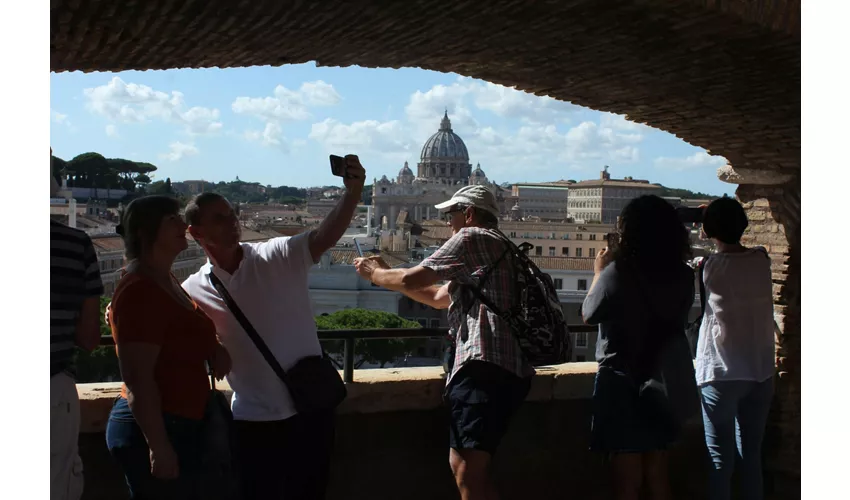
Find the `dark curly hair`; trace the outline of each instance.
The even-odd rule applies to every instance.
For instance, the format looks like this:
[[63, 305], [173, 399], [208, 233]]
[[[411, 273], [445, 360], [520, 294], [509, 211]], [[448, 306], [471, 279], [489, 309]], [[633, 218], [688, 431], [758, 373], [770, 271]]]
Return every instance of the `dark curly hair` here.
[[620, 235], [620, 242], [614, 253], [614, 260], [619, 263], [627, 263], [652, 272], [671, 273], [684, 263], [691, 255], [689, 236], [688, 232], [680, 220], [673, 206], [665, 200], [655, 195], [644, 195], [630, 201], [621, 212], [618, 228]]

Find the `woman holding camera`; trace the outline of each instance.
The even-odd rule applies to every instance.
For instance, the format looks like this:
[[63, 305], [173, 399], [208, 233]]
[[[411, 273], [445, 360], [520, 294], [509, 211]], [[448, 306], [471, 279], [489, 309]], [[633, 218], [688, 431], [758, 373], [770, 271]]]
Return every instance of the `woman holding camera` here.
[[226, 350], [218, 343], [214, 324], [184, 291], [171, 273], [171, 267], [178, 254], [187, 248], [186, 225], [179, 215], [179, 202], [175, 199], [163, 196], [147, 196], [132, 201], [127, 208], [118, 232], [123, 236], [128, 265], [113, 297], [109, 317], [124, 384], [110, 414], [106, 432], [107, 447], [123, 468], [131, 499], [197, 499], [197, 482], [201, 466], [203, 420], [211, 389], [205, 363], [210, 362], [217, 378], [221, 379], [230, 370], [230, 359]]
[[599, 365], [594, 387], [591, 449], [605, 454], [613, 469], [617, 500], [638, 499], [644, 482], [652, 500], [671, 499], [667, 468], [666, 448], [677, 436], [678, 429], [669, 422], [655, 417], [659, 408], [649, 408], [640, 396], [640, 386], [654, 374], [664, 343], [675, 335], [682, 335], [694, 300], [694, 273], [686, 263], [690, 253], [689, 236], [671, 204], [657, 196], [642, 196], [633, 200], [623, 209], [618, 224], [619, 242], [596, 256], [594, 280], [582, 306], [584, 322], [599, 326], [596, 356]]
[[761, 446], [773, 392], [773, 377], [775, 370], [773, 296], [770, 258], [763, 247], [747, 248], [739, 243], [748, 223], [743, 207], [734, 198], [724, 198], [713, 201], [705, 210], [702, 232], [716, 244], [717, 251], [704, 262], [705, 311], [700, 328], [696, 356], [696, 376], [702, 397], [702, 408], [706, 442], [712, 461], [709, 477], [709, 499], [724, 500], [731, 498], [731, 479], [736, 457], [739, 461], [741, 497], [750, 500], [761, 500], [763, 496]]

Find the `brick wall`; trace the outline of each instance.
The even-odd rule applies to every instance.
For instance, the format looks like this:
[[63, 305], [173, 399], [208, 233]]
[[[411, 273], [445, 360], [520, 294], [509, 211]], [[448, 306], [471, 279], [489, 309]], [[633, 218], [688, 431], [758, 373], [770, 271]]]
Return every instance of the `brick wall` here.
[[775, 318], [779, 329], [776, 340], [776, 353], [777, 375], [776, 391], [768, 425], [764, 450], [766, 475], [772, 489], [799, 488], [800, 472], [801, 407], [800, 366], [800, 263], [799, 259], [800, 237], [800, 180], [796, 180], [784, 185], [772, 186], [740, 185], [736, 192], [737, 197], [743, 204], [750, 222], [742, 243], [748, 246], [761, 245], [767, 248], [772, 261]]

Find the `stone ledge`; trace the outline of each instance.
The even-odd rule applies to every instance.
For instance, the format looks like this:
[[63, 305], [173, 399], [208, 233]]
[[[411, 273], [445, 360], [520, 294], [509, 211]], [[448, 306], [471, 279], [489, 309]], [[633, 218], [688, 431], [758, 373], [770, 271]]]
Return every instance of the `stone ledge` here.
[[[339, 409], [339, 413], [370, 413], [435, 409], [441, 405], [445, 380], [442, 367], [419, 367], [364, 370], [355, 372], [355, 382], [348, 385], [348, 397]], [[597, 367], [596, 362], [583, 362], [538, 368], [527, 400], [536, 402], [555, 400], [588, 399], [592, 396], [593, 382]], [[77, 384], [81, 405], [81, 433], [96, 433], [104, 431], [109, 412], [115, 399], [120, 393], [121, 382]], [[218, 385], [229, 397], [232, 392], [225, 381]]]

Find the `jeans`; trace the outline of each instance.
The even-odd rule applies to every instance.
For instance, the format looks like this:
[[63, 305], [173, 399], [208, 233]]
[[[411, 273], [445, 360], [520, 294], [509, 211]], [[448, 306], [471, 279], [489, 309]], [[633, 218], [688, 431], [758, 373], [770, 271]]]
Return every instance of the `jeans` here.
[[741, 497], [750, 500], [763, 500], [763, 487], [761, 447], [773, 393], [773, 378], [763, 382], [745, 381], [723, 381], [710, 383], [701, 387], [703, 416], [706, 443], [712, 463], [709, 475], [709, 500], [727, 500], [731, 498], [731, 481], [736, 458], [739, 463]]
[[179, 475], [177, 479], [167, 480], [155, 478], [151, 474], [149, 450], [144, 436], [134, 417], [125, 398], [117, 398], [109, 417], [106, 432], [107, 448], [123, 469], [130, 496], [134, 500], [198, 499], [197, 483], [200, 470], [203, 439], [203, 422], [166, 414], [163, 415], [167, 436], [178, 458]]

